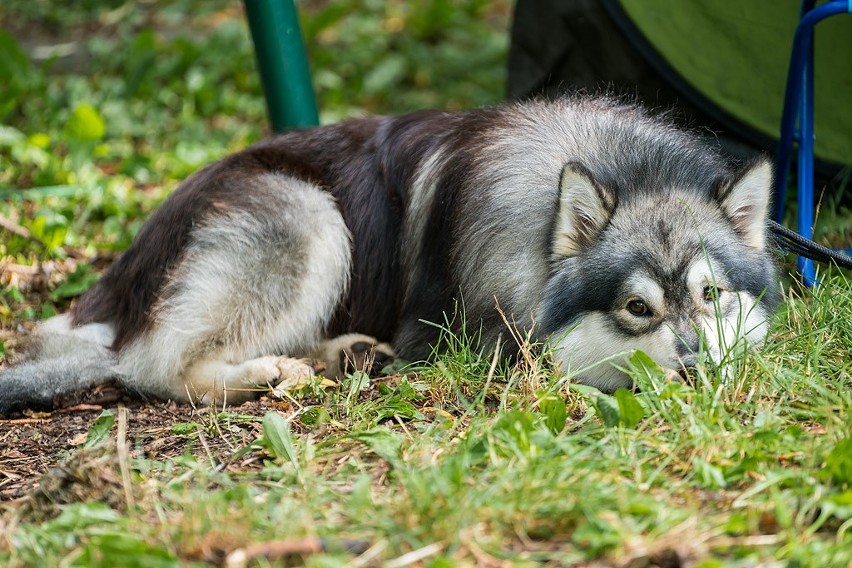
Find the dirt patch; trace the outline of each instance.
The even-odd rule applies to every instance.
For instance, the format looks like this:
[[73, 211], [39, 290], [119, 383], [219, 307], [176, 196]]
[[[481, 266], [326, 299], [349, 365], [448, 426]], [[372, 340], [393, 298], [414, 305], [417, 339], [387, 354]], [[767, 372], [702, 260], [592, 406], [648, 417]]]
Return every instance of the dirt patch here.
[[[261, 467], [259, 455], [250, 453], [234, 458], [238, 451], [250, 444], [261, 435], [261, 427], [258, 421], [248, 419], [223, 422], [211, 419], [211, 410], [194, 408], [190, 405], [134, 399], [115, 385], [104, 385], [63, 397], [64, 402], [53, 411], [44, 413], [30, 412], [18, 418], [0, 419], [0, 502], [23, 500], [34, 493], [37, 487], [57, 478], [68, 478], [72, 454], [81, 450], [87, 442], [90, 429], [105, 409], [114, 409], [120, 404], [127, 409], [127, 439], [130, 457], [144, 457], [155, 460], [169, 459], [189, 452], [212, 462], [221, 469], [252, 469]], [[245, 417], [260, 416], [271, 410], [289, 411], [289, 404], [265, 398], [228, 409], [232, 413]]]
[[[220, 413], [221, 409], [203, 408], [158, 400], [142, 400], [112, 382], [54, 398], [54, 409], [48, 412], [29, 411], [15, 418], [0, 418], [0, 502], [17, 506], [45, 496], [47, 503], [62, 503], [66, 497], [76, 501], [74, 486], [110, 488], [115, 484], [108, 469], [115, 463], [101, 464], [102, 453], [114, 461], [116, 443], [122, 436], [127, 446], [127, 456], [161, 462], [189, 454], [207, 462], [220, 471], [253, 471], [261, 469], [266, 455], [263, 451], [245, 451], [262, 436], [261, 418], [270, 410], [289, 415], [297, 410], [294, 405], [271, 394], [238, 406], [229, 406], [226, 413]], [[118, 436], [113, 425], [108, 437], [98, 444], [92, 444], [93, 426], [106, 410], [110, 413], [125, 412], [126, 433]], [[379, 398], [379, 385], [394, 389], [400, 382], [402, 374], [372, 378], [370, 387], [359, 394], [359, 401]], [[321, 398], [314, 394], [300, 399], [299, 404], [323, 405]], [[421, 409], [426, 417], [436, 410], [428, 406]], [[317, 361], [314, 369], [321, 369], [321, 364]]]

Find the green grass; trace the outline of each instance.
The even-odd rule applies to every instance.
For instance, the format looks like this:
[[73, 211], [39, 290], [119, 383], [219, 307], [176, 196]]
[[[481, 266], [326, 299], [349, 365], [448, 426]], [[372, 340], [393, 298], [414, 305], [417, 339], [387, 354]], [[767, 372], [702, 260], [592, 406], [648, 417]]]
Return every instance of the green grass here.
[[[323, 551], [297, 556], [253, 556], [258, 565], [363, 566], [672, 565], [673, 561], [705, 567], [770, 565], [847, 566], [852, 560], [852, 282], [836, 273], [814, 290], [791, 289], [764, 351], [747, 355], [727, 382], [708, 369], [694, 386], [665, 382], [657, 369], [638, 353], [632, 360], [641, 393], [596, 394], [570, 385], [529, 348], [516, 366], [496, 362], [469, 337], [446, 335], [443, 357], [395, 382], [370, 387], [357, 375], [335, 386], [312, 384], [263, 417], [213, 411], [196, 413], [170, 428], [187, 450], [174, 458], [153, 459], [117, 434], [123, 414], [106, 415], [90, 430], [90, 445], [71, 454], [58, 481], [20, 507], [0, 506], [0, 564], [15, 566], [167, 566], [220, 564], [240, 552], [251, 557], [263, 543], [312, 544], [322, 538]], [[24, 63], [7, 37], [0, 41], [0, 61], [18, 61], [14, 87], [1, 93], [0, 170], [1, 214], [29, 230], [39, 242], [3, 233], [0, 252], [7, 263], [56, 267], [45, 283], [4, 276], [0, 323], [7, 332], [60, 310], [92, 281], [93, 271], [77, 267], [125, 248], [146, 216], [189, 171], [263, 136], [265, 118], [246, 30], [239, 14], [227, 2], [167, 2], [141, 10], [122, 3], [88, 2], [71, 15], [47, 2], [9, 0], [4, 6], [3, 23], [14, 29], [44, 28], [60, 35], [85, 28], [91, 60], [83, 71], [58, 73]], [[324, 121], [370, 112], [399, 112], [423, 106], [466, 107], [501, 99], [507, 4], [479, 2], [357, 2], [310, 3], [302, 10]], [[207, 448], [227, 447], [225, 460]]]
[[[492, 382], [484, 382], [491, 358], [463, 338], [453, 338], [457, 355], [367, 397], [355, 397], [348, 382], [323, 392], [293, 393], [301, 407], [297, 412], [249, 418], [227, 413], [201, 415], [196, 422], [174, 426], [191, 446], [203, 436], [226, 438], [245, 420], [259, 422], [262, 435], [233, 449], [241, 460], [254, 455], [263, 465], [252, 471], [222, 471], [215, 462], [188, 454], [165, 462], [129, 459], [130, 480], [123, 486], [114, 437], [78, 454], [75, 475], [82, 480], [112, 476], [113, 484], [79, 483], [97, 489], [86, 500], [57, 507], [44, 503], [5, 515], [12, 529], [3, 532], [0, 559], [23, 564], [56, 565], [71, 558], [83, 565], [173, 565], [189, 561], [208, 562], [254, 543], [304, 538], [322, 538], [329, 551], [307, 557], [309, 566], [342, 566], [368, 551], [386, 563], [417, 550], [428, 554], [423, 565], [437, 566], [509, 561], [516, 565], [568, 565], [593, 560], [646, 566], [672, 556], [704, 566], [772, 564], [839, 567], [849, 563], [852, 508], [852, 427], [848, 419], [852, 398], [852, 364], [847, 357], [852, 343], [852, 293], [849, 282], [838, 276], [818, 289], [799, 292], [789, 301], [769, 347], [745, 359], [741, 372], [726, 384], [709, 372], [696, 387], [663, 381], [661, 373], [641, 356], [633, 358], [641, 394], [622, 391], [611, 397], [567, 387], [561, 379], [540, 371], [535, 386], [517, 379], [529, 371], [527, 363], [494, 369]], [[134, 494], [128, 507], [125, 491]], [[479, 378], [480, 391], [470, 387]]]

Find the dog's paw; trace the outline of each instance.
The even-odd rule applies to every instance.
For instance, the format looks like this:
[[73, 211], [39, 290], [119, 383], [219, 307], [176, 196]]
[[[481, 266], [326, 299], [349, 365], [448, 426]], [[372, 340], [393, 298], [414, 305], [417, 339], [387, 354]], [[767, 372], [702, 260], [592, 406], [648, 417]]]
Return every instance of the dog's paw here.
[[255, 398], [272, 388], [276, 390], [291, 390], [314, 375], [313, 368], [304, 360], [278, 356], [263, 356], [236, 365], [214, 358], [198, 362], [189, 368], [185, 374], [185, 387], [190, 399], [203, 405], [239, 404]]
[[357, 371], [362, 371], [371, 376], [378, 376], [383, 368], [394, 361], [396, 355], [392, 347], [385, 343], [379, 342], [376, 338], [361, 334], [347, 334], [323, 342], [321, 358], [326, 364], [325, 376], [339, 378]]
[[275, 363], [276, 368], [278, 372], [278, 376], [273, 384], [275, 392], [291, 390], [296, 387], [304, 383], [309, 379], [314, 376], [314, 369], [306, 360], [287, 357], [278, 357]]
[[360, 340], [343, 347], [338, 354], [338, 365], [343, 374], [350, 374], [356, 371], [363, 371], [372, 376], [378, 376], [382, 369], [394, 360], [395, 354], [392, 348], [387, 344], [379, 343], [373, 338], [369, 338], [365, 336], [365, 340]]
[[310, 377], [314, 376], [314, 370], [307, 360], [287, 357], [278, 357], [275, 364], [279, 374], [279, 380], [284, 380]]

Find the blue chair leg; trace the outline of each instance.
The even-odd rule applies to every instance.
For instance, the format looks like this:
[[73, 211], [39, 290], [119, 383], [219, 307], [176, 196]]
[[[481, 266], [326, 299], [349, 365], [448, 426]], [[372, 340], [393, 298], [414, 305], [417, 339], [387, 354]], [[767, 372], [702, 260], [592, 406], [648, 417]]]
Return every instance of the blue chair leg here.
[[[814, 120], [813, 34], [814, 26], [825, 18], [842, 13], [852, 13], [852, 0], [831, 0], [815, 8], [814, 0], [804, 0], [798, 25], [795, 33], [785, 95], [780, 137], [776, 161], [776, 220], [780, 223], [783, 219], [788, 173], [794, 140], [798, 145], [798, 170], [797, 175], [798, 233], [812, 239], [814, 219], [813, 161]], [[809, 286], [816, 284], [814, 266], [812, 260], [799, 257], [798, 268], [803, 276], [804, 283]]]
[[[782, 116], [778, 149], [776, 156], [776, 206], [775, 221], [783, 224], [783, 219], [788, 178], [794, 142], [799, 143], [801, 139], [800, 132], [797, 126], [798, 113], [801, 109], [799, 92], [802, 86], [802, 69], [805, 63], [804, 54], [799, 44], [803, 31], [800, 23], [796, 30], [787, 78]], [[800, 22], [814, 6], [816, 0], [803, 0], [800, 13]]]
[[[797, 186], [798, 220], [798, 230], [799, 234], [809, 239], [813, 239], [814, 209], [813, 146], [814, 134], [814, 112], [813, 33], [812, 28], [802, 47], [806, 53], [803, 63], [801, 81], [802, 87], [799, 99], [799, 136]], [[814, 265], [812, 260], [799, 256], [797, 264], [805, 285], [812, 286], [816, 283]]]

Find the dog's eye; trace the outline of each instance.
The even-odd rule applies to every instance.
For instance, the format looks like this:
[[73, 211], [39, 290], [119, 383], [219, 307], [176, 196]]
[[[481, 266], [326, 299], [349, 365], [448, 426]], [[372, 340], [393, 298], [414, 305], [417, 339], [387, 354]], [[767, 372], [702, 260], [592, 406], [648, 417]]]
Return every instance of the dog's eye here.
[[630, 313], [636, 316], [647, 316], [651, 315], [651, 311], [645, 303], [641, 300], [632, 300], [627, 304], [626, 308]]
[[715, 286], [708, 285], [704, 287], [702, 293], [704, 302], [714, 302], [718, 301], [719, 297], [720, 289]]

